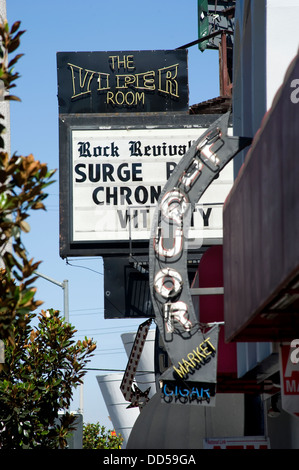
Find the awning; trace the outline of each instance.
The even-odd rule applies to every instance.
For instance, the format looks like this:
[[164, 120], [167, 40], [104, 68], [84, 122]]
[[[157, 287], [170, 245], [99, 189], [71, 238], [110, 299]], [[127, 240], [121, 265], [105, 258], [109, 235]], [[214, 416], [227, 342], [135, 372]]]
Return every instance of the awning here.
[[257, 133], [247, 154], [245, 162], [225, 203], [223, 217], [224, 312], [226, 341], [288, 341], [298, 337], [299, 331], [299, 102], [299, 56], [297, 55], [287, 71], [284, 82], [276, 96], [271, 109], [265, 116], [260, 129]]

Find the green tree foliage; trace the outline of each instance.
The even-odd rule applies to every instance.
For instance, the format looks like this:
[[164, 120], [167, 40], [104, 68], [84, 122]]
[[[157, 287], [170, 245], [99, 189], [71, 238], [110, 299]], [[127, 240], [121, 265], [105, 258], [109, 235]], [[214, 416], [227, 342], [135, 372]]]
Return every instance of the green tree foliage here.
[[83, 425], [83, 449], [120, 449], [123, 442], [123, 437], [119, 434], [118, 436], [114, 431], [106, 430], [105, 426], [102, 426], [98, 423], [95, 424], [89, 423]]
[[[0, 23], [0, 42], [1, 40], [0, 49], [0, 78], [3, 83], [3, 86], [5, 90], [9, 91], [16, 86], [13, 82], [19, 78], [19, 73], [14, 71], [14, 66], [23, 55], [24, 54], [18, 54], [14, 57], [10, 58], [9, 54], [13, 52], [19, 47], [20, 43], [20, 39], [24, 32], [19, 30], [20, 26], [20, 22], [18, 21], [14, 23], [10, 30], [8, 23], [5, 19], [1, 25]], [[14, 100], [19, 101], [21, 100], [17, 97], [9, 93], [5, 95], [5, 100]]]
[[[22, 240], [22, 233], [30, 231], [28, 220], [30, 210], [36, 210], [45, 209], [43, 202], [47, 195], [43, 192], [46, 187], [53, 182], [52, 177], [55, 171], [49, 171], [47, 165], [34, 159], [33, 155], [21, 156], [15, 154], [11, 156], [5, 151], [3, 135], [5, 128], [4, 116], [0, 115], [0, 254], [2, 265], [0, 272], [0, 338], [7, 339], [10, 343], [14, 342], [13, 332], [16, 325], [23, 327], [25, 323], [25, 315], [34, 310], [43, 302], [34, 299], [35, 291], [33, 284], [36, 279], [34, 273], [40, 263], [29, 258]], [[20, 76], [14, 70], [14, 66], [23, 54], [19, 54], [10, 60], [9, 55], [16, 50], [20, 42], [20, 38], [24, 31], [19, 31], [20, 22], [16, 22], [10, 30], [6, 21], [0, 25], [0, 82], [4, 91], [4, 100], [18, 100], [17, 96], [10, 95], [10, 91], [15, 85], [14, 81]]]
[[[38, 161], [31, 155], [24, 157], [15, 154], [11, 156], [5, 151], [3, 135], [5, 128], [4, 116], [0, 116], [0, 260], [2, 265], [0, 271], [0, 339], [5, 343], [5, 363], [0, 365], [0, 449], [43, 448], [64, 448], [67, 444], [66, 437], [74, 428], [75, 417], [66, 411], [60, 419], [59, 411], [68, 409], [72, 396], [72, 389], [82, 382], [84, 368], [96, 346], [91, 339], [75, 342], [73, 338], [76, 329], [61, 318], [58, 311], [50, 310], [46, 312], [42, 311], [38, 318], [38, 326], [33, 328], [32, 322], [36, 317], [35, 310], [43, 303], [35, 299], [35, 289], [33, 285], [36, 279], [34, 272], [40, 263], [29, 258], [22, 240], [22, 234], [30, 230], [27, 220], [30, 210], [46, 210], [43, 202], [47, 195], [43, 191], [52, 181], [53, 171], [48, 170], [47, 165]], [[10, 54], [18, 48], [23, 31], [19, 31], [20, 23], [16, 22], [10, 30], [6, 20], [0, 26], [0, 82], [6, 100], [19, 99], [9, 93], [19, 75], [14, 72], [14, 67], [22, 54], [10, 59]]]
[[96, 346], [94, 342], [90, 339], [74, 342], [73, 337], [76, 331], [72, 325], [64, 322], [57, 310], [41, 311], [38, 317], [39, 322], [37, 327], [32, 328], [31, 322], [35, 317], [34, 313], [26, 315], [24, 328], [15, 327], [14, 336], [14, 344], [7, 344], [5, 354], [5, 364], [1, 364], [0, 381], [0, 449], [7, 448], [11, 449], [26, 448], [64, 448], [67, 444], [66, 440], [68, 433], [74, 430], [75, 416], [66, 411], [60, 418], [58, 412], [69, 409], [72, 397], [73, 388], [80, 384], [85, 373], [84, 368]]

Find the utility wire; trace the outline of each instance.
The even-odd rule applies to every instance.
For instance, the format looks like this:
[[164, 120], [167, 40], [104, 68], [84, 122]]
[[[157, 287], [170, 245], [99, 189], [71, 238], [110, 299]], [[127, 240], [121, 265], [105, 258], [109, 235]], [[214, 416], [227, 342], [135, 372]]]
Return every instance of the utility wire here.
[[86, 329], [80, 329], [80, 332], [93, 331], [97, 331], [110, 330], [115, 331], [120, 329], [122, 330], [125, 328], [137, 328], [141, 325], [138, 324], [136, 325], [130, 325], [114, 327], [100, 328], [91, 328], [93, 327]]
[[67, 258], [66, 260], [66, 264], [73, 267], [76, 267], [88, 270], [93, 272], [102, 276], [104, 276], [104, 274], [98, 271], [93, 269], [86, 266], [76, 265], [69, 262]]
[[[98, 371], [107, 371], [120, 372], [124, 372], [127, 370], [123, 369], [113, 369], [95, 368], [84, 368], [84, 370], [88, 370], [93, 371], [91, 370]], [[138, 377], [140, 375], [144, 375], [150, 373], [156, 373], [153, 371], [139, 371], [135, 372], [138, 373]]]

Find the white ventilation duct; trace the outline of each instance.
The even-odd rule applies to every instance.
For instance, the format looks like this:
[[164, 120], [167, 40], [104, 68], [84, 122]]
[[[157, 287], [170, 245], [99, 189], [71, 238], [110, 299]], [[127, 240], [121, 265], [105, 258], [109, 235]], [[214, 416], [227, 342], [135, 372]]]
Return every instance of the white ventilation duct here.
[[127, 408], [129, 404], [124, 398], [120, 388], [121, 382], [123, 378], [123, 374], [110, 374], [96, 377], [99, 385], [111, 420], [115, 431], [118, 435], [120, 433], [124, 439], [122, 448], [125, 448], [132, 428], [139, 414], [139, 407]]

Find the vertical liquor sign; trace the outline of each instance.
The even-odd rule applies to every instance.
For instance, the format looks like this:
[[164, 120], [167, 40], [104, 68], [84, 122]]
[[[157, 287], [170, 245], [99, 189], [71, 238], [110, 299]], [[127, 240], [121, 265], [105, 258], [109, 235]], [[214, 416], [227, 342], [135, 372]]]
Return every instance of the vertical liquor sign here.
[[250, 143], [251, 139], [227, 136], [229, 112], [214, 122], [206, 132], [197, 139], [178, 164], [164, 187], [159, 199], [152, 228], [150, 247], [149, 269], [151, 294], [158, 327], [172, 364], [160, 377], [162, 388], [162, 399], [167, 402], [214, 404], [217, 372], [218, 325], [214, 326], [205, 333], [201, 327], [194, 310], [189, 288], [187, 269], [187, 236], [194, 207], [208, 187], [224, 167], [239, 151]]
[[282, 344], [280, 348], [280, 361], [281, 383], [281, 399], [282, 407], [286, 412], [299, 417], [299, 338], [290, 344]]

